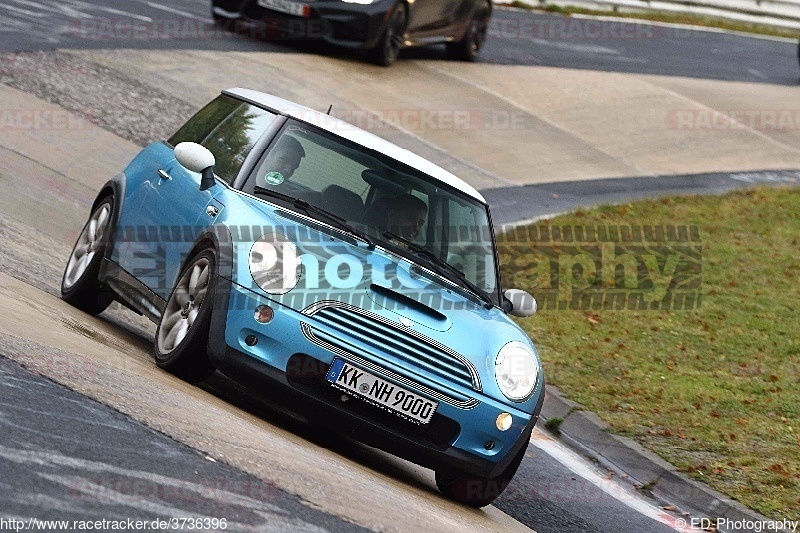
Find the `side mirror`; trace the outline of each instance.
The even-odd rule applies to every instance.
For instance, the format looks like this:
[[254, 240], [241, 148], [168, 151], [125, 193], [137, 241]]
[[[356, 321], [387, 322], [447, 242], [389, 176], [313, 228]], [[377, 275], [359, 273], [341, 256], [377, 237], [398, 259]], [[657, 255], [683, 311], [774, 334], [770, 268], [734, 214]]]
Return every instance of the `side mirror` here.
[[174, 149], [174, 153], [177, 161], [184, 167], [193, 172], [201, 173], [201, 179], [200, 190], [206, 190], [215, 184], [215, 180], [213, 172], [213, 168], [215, 161], [214, 155], [206, 148], [199, 144], [192, 142], [181, 142]]
[[503, 294], [507, 301], [510, 303], [510, 307], [507, 311], [510, 315], [521, 317], [526, 317], [531, 316], [537, 312], [537, 304], [535, 298], [525, 291], [517, 289], [508, 289]]

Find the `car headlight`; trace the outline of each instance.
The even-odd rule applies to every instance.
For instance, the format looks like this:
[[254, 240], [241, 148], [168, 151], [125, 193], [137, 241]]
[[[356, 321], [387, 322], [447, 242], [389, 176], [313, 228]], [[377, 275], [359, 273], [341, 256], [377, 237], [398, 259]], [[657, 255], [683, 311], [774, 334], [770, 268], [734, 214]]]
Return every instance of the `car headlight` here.
[[536, 385], [539, 369], [538, 357], [523, 342], [513, 341], [506, 344], [498, 353], [495, 363], [495, 375], [497, 383], [502, 393], [509, 399], [515, 401], [521, 401], [528, 398]]
[[287, 293], [295, 287], [299, 281], [302, 269], [296, 246], [286, 237], [279, 233], [269, 233], [262, 236], [252, 245], [249, 256], [249, 267], [251, 275], [258, 286], [267, 293], [279, 295]]

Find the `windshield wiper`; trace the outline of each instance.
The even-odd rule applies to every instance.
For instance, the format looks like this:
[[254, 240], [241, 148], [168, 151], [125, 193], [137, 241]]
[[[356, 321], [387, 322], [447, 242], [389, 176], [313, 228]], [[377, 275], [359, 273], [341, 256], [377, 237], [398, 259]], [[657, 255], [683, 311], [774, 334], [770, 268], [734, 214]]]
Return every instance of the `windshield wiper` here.
[[439, 273], [444, 270], [450, 273], [468, 289], [486, 302], [486, 308], [491, 309], [494, 305], [488, 293], [468, 279], [462, 271], [439, 257], [431, 251], [424, 247], [394, 233], [390, 231], [384, 231], [383, 236], [396, 241], [403, 243], [410, 249], [427, 259], [429, 265], [434, 266]]
[[256, 185], [254, 188], [254, 193], [270, 196], [284, 201], [303, 211], [307, 214], [311, 211], [319, 215], [339, 228], [361, 240], [367, 244], [370, 250], [375, 249], [375, 244], [364, 232], [360, 231], [349, 224], [342, 218], [322, 208], [312, 204], [302, 199]]

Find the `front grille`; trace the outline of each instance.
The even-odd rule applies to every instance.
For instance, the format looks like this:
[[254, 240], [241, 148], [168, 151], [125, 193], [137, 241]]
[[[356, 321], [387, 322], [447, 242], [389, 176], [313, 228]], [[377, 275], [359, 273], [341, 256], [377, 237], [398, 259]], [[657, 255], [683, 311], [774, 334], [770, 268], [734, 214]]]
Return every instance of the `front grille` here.
[[[386, 354], [404, 362], [409, 367], [423, 370], [458, 385], [480, 391], [481, 387], [479, 376], [472, 364], [461, 355], [433, 340], [412, 330], [396, 326], [392, 321], [360, 308], [339, 302], [317, 302], [302, 312], [338, 333], [334, 334], [306, 324], [302, 331], [313, 342], [334, 351], [343, 351], [344, 355], [381, 364], [380, 354]], [[448, 397], [447, 402], [462, 407], [476, 404], [474, 400], [452, 390], [439, 387], [439, 392]], [[366, 351], [362, 345], [369, 347]]]

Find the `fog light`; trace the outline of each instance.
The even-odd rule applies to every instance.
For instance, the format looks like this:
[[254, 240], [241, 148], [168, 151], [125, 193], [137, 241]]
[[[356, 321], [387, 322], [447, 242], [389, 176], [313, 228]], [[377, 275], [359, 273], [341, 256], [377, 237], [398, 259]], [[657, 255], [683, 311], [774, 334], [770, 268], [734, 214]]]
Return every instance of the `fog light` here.
[[274, 315], [274, 311], [268, 306], [264, 305], [259, 305], [256, 309], [254, 313], [254, 317], [256, 321], [262, 324], [267, 324], [273, 319]]
[[487, 451], [491, 451], [495, 446], [495, 442], [491, 440], [485, 443], [484, 446]]
[[256, 345], [258, 341], [258, 338], [254, 335], [249, 335], [245, 338], [245, 342], [248, 346], [252, 346], [251, 347]]
[[512, 423], [512, 416], [508, 413], [501, 413], [496, 420], [496, 424], [497, 428], [501, 431], [506, 431], [511, 427]]

